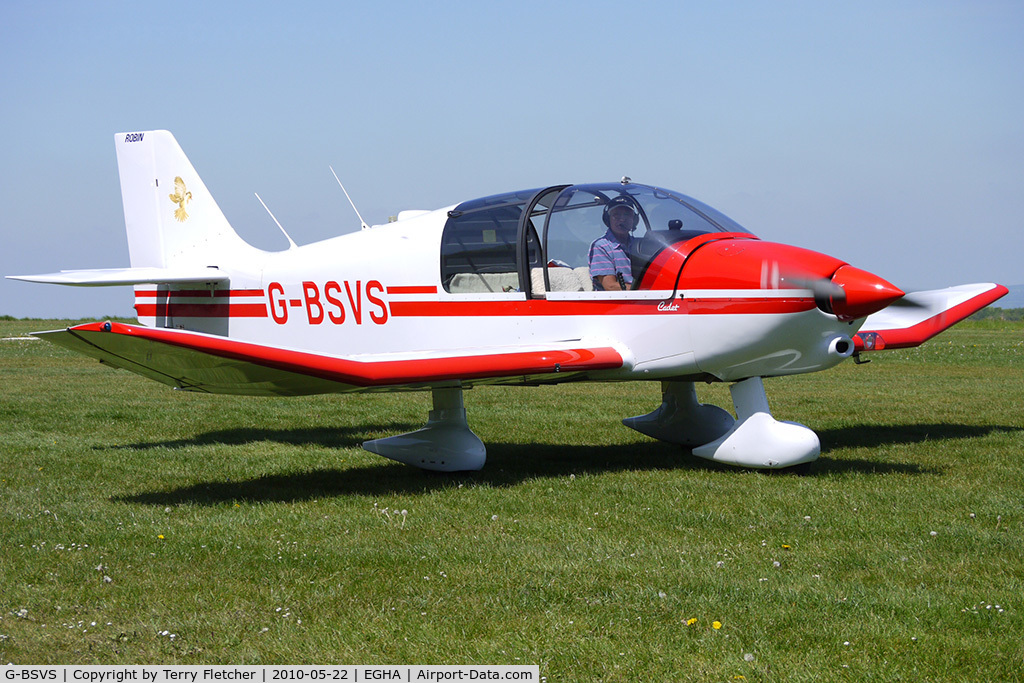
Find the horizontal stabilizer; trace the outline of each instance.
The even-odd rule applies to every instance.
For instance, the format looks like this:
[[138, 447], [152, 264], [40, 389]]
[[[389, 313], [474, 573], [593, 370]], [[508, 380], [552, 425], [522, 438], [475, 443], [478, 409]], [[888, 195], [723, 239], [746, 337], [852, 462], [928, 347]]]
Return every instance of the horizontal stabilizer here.
[[856, 351], [864, 351], [915, 347], [992, 303], [1008, 293], [1008, 288], [991, 282], [952, 287], [944, 289], [908, 293], [894, 304], [868, 317], [854, 339]]
[[38, 337], [180, 389], [217, 393], [256, 395], [301, 395], [377, 388], [381, 389], [458, 384], [498, 378], [519, 378], [551, 376], [570, 378], [571, 373], [622, 368], [626, 364], [623, 353], [609, 346], [589, 346], [581, 341], [560, 342], [542, 346], [461, 349], [442, 353], [378, 354], [344, 358], [232, 340], [228, 338], [182, 330], [147, 327], [111, 322], [85, 324], [62, 330], [34, 333]]
[[65, 270], [55, 273], [32, 275], [11, 275], [6, 278], [22, 281], [77, 286], [109, 286], [155, 284], [191, 284], [224, 282], [229, 279], [227, 274], [215, 268], [178, 268], [136, 267], [128, 268], [78, 270]]

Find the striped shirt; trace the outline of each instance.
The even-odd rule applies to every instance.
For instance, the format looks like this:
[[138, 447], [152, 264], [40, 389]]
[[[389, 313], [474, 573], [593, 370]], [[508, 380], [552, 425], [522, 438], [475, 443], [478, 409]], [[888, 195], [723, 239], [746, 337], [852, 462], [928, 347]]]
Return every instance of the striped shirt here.
[[600, 279], [603, 276], [621, 273], [624, 281], [628, 287], [633, 281], [630, 262], [627, 251], [632, 241], [632, 235], [628, 236], [625, 243], [618, 241], [610, 229], [603, 236], [592, 243], [589, 255], [589, 267], [596, 289], [601, 290]]

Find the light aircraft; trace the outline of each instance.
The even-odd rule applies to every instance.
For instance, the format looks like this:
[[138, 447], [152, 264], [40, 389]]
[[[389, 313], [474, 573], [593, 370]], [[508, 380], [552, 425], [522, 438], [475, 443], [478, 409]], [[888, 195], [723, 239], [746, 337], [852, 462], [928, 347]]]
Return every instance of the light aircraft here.
[[[486, 449], [467, 423], [462, 390], [488, 384], [533, 386], [566, 382], [650, 380], [661, 382], [662, 402], [651, 414], [623, 419], [625, 425], [654, 438], [683, 446], [704, 459], [753, 468], [783, 468], [810, 462], [819, 457], [820, 443], [812, 429], [772, 417], [761, 378], [824, 370], [866, 352], [915, 346], [1006, 294], [1008, 289], [990, 282], [908, 294], [881, 278], [825, 254], [759, 239], [720, 212], [683, 194], [630, 181], [546, 187], [474, 199], [433, 211], [403, 211], [391, 222], [307, 245], [269, 253], [251, 246], [236, 234], [173, 136], [167, 131], [117, 133], [115, 139], [131, 267], [10, 277], [28, 281], [81, 286], [133, 285], [139, 325], [103, 321], [35, 335], [184, 391], [284, 396], [333, 392], [430, 390], [433, 402], [425, 427], [415, 432], [364, 442], [367, 450], [426, 470], [472, 471], [484, 466]], [[610, 207], [629, 207], [628, 269], [603, 289], [588, 266], [592, 243], [611, 229]], [[736, 414], [698, 401], [695, 383], [728, 382]]]

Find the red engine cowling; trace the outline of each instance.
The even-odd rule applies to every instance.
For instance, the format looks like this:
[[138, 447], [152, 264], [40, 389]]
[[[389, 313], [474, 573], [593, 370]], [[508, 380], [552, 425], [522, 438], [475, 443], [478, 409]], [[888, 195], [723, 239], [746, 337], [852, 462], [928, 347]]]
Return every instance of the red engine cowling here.
[[850, 265], [836, 258], [807, 249], [740, 236], [720, 234], [707, 235], [672, 247], [655, 260], [644, 279], [645, 285], [655, 289], [700, 290], [761, 290], [784, 289], [810, 291], [817, 306], [845, 321], [865, 317], [884, 308], [905, 294], [900, 289], [878, 276]]

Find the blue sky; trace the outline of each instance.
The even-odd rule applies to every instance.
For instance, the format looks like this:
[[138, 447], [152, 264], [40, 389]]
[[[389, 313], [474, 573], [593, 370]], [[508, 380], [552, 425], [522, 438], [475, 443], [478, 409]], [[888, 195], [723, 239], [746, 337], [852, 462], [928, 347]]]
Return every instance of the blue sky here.
[[[1024, 224], [1024, 2], [597, 2], [435, 3], [407, 2], [91, 3], [8, 0], [0, 5], [0, 230], [0, 275], [129, 265], [113, 141], [117, 131], [171, 129], [236, 230], [257, 247], [276, 250], [288, 245], [252, 193], [257, 191], [300, 245], [360, 227], [327, 167], [332, 164], [368, 222], [377, 223], [403, 209], [433, 209], [473, 197], [547, 184], [632, 179], [682, 191], [717, 207], [763, 238], [820, 250], [878, 274], [909, 291], [984, 280], [1021, 285]], [[96, 317], [133, 314], [131, 288], [68, 288], [0, 280], [0, 313], [23, 317]]]

